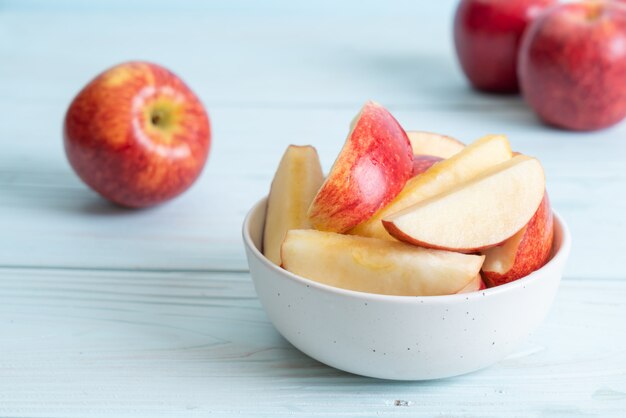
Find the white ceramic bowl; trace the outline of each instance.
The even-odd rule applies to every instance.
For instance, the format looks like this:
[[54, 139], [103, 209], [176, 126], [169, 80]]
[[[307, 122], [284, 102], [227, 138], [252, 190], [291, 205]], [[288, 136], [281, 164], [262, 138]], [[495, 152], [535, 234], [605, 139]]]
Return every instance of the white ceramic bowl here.
[[555, 213], [555, 239], [552, 259], [545, 266], [526, 277], [505, 285], [468, 294], [423, 297], [376, 295], [337, 288], [315, 282], [288, 272], [273, 264], [263, 256], [261, 250], [266, 204], [265, 198], [254, 206], [245, 219], [243, 227], [243, 237], [251, 275], [259, 298], [269, 318], [280, 333], [297, 348], [311, 357], [332, 367], [360, 375], [386, 379], [405, 380], [421, 380], [441, 378], [468, 373], [496, 363], [508, 354], [541, 323], [548, 312], [557, 290], [570, 249], [571, 239], [568, 229], [563, 220]]

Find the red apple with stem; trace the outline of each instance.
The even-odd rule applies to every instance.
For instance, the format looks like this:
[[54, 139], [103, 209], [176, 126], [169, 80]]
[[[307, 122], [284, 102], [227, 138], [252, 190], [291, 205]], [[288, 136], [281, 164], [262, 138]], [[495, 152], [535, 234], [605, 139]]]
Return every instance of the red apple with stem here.
[[563, 4], [551, 9], [536, 19], [529, 27], [523, 38], [519, 53], [518, 71], [522, 92], [527, 102], [545, 123], [570, 130], [587, 131], [606, 128], [622, 120], [626, 115], [626, 22], [626, 6], [616, 1], [588, 1]]
[[210, 126], [208, 116], [201, 102], [183, 81], [170, 71], [155, 64], [144, 62], [128, 62], [114, 67], [102, 73], [89, 83], [73, 100], [66, 114], [64, 126], [64, 139], [66, 154], [73, 169], [86, 184], [105, 198], [120, 205], [139, 208], [154, 205], [175, 197], [190, 187], [199, 175], [207, 158], [210, 145]]
[[517, 51], [520, 39], [528, 23], [545, 8], [554, 4], [558, 0], [462, 0], [457, 9], [454, 22], [454, 40], [459, 61], [465, 74], [473, 86], [480, 90], [498, 93], [513, 93], [518, 91], [518, 84], [516, 72]]

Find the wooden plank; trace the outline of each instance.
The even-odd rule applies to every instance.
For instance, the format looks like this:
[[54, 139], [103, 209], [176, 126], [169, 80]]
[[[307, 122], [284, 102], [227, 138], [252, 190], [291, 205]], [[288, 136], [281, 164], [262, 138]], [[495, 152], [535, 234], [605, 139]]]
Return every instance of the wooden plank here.
[[261, 309], [247, 273], [145, 273], [23, 270], [1, 269], [0, 280], [0, 417], [67, 416], [205, 416], [211, 414], [266, 417], [287, 416], [372, 416], [376, 415], [485, 417], [490, 416], [560, 417], [565, 416], [621, 416], [626, 408], [626, 331], [621, 322], [626, 313], [626, 282], [611, 280], [571, 280], [563, 283], [550, 316], [540, 329], [507, 359], [483, 371], [456, 378], [430, 382], [391, 382], [364, 378], [336, 371], [301, 354], [277, 334]]
[[341, 6], [331, 1], [294, 7], [284, 0], [252, 5], [248, 2], [184, 3], [171, 8], [171, 2], [138, 2], [130, 8], [127, 1], [117, 8], [107, 2], [86, 6], [73, 5], [46, 7], [46, 2], [38, 2], [30, 7], [28, 2], [10, 2], [0, 10], [0, 103], [59, 101], [64, 107], [82, 86], [99, 72], [117, 63], [131, 59], [144, 59], [161, 63], [179, 73], [210, 107], [217, 105], [246, 106], [253, 104], [284, 106], [351, 107], [373, 97], [384, 103], [417, 104], [429, 107], [441, 105], [492, 106], [492, 102], [511, 103], [518, 99], [507, 97], [496, 98], [473, 94], [461, 74], [454, 55], [450, 19], [456, 2], [447, 0], [436, 7], [421, 7], [406, 1], [388, 2], [384, 8], [373, 2], [347, 2]]

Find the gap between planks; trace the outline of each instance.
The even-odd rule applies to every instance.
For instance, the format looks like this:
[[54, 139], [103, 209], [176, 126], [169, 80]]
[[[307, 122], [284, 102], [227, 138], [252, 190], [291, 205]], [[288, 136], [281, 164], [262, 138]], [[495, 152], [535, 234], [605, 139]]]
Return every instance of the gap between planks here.
[[[192, 268], [188, 269], [180, 268], [140, 268], [108, 267], [96, 266], [92, 267], [74, 266], [48, 266], [44, 265], [40, 266], [18, 265], [0, 265], [0, 272], [5, 271], [44, 271], [57, 272], [59, 271], [94, 272], [131, 273], [162, 273], [166, 274], [171, 273], [211, 274], [250, 274], [249, 269], [214, 269], [210, 268], [206, 269], [196, 269]], [[578, 276], [565, 276], [561, 279], [568, 282], [577, 281], [587, 281], [591, 280], [595, 281], [612, 282], [626, 282], [626, 276], [622, 277], [614, 277], [594, 278]]]
[[44, 271], [48, 270], [52, 272], [63, 271], [105, 272], [138, 273], [187, 273], [210, 274], [214, 273], [221, 274], [248, 274], [250, 269], [240, 269], [236, 268], [230, 269], [196, 269], [192, 268], [188, 269], [180, 268], [141, 268], [109, 267], [95, 266], [91, 267], [75, 266], [50, 266], [12, 265], [0, 265], [0, 271], [16, 270], [25, 271]]

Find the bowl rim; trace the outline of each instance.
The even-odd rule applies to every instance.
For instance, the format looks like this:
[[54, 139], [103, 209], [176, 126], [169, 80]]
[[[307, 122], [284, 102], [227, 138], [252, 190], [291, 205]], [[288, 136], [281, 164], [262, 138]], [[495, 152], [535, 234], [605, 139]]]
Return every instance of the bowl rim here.
[[258, 201], [247, 213], [243, 223], [242, 230], [244, 245], [261, 263], [271, 270], [295, 281], [323, 292], [364, 301], [379, 301], [401, 303], [433, 303], [437, 304], [446, 303], [502, 293], [508, 293], [520, 288], [524, 288], [529, 283], [539, 279], [542, 272], [554, 264], [564, 262], [569, 254], [571, 246], [571, 235], [568, 227], [564, 220], [557, 212], [553, 210], [555, 230], [559, 230], [561, 241], [560, 245], [550, 260], [542, 267], [526, 276], [511, 282], [491, 288], [487, 288], [480, 291], [447, 295], [423, 296], [411, 296], [389, 295], [370, 293], [336, 287], [318, 282], [292, 273], [276, 265], [267, 259], [255, 245], [250, 234], [250, 225], [252, 216], [267, 202], [267, 196]]

